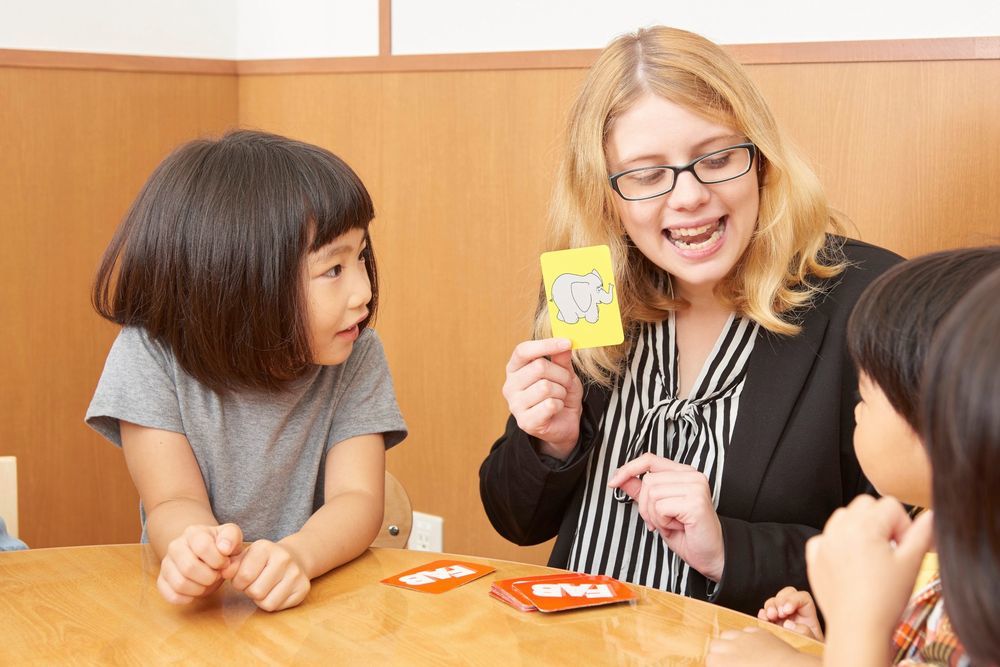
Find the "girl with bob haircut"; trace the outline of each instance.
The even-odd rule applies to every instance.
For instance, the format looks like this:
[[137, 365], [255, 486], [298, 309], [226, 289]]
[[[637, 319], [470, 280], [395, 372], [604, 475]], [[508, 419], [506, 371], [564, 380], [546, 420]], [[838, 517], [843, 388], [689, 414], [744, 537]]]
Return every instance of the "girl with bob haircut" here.
[[540, 299], [534, 338], [513, 349], [503, 392], [512, 416], [480, 470], [481, 494], [489, 519], [501, 534], [519, 544], [534, 544], [558, 536], [549, 565], [616, 577], [754, 612], [779, 585], [792, 581], [807, 587], [803, 548], [833, 511], [867, 488], [851, 446], [854, 373], [844, 345], [847, 316], [864, 286], [900, 258], [884, 250], [837, 235], [844, 227], [827, 203], [816, 177], [780, 132], [762, 96], [739, 65], [719, 47], [697, 34], [656, 26], [615, 39], [592, 68], [572, 110], [550, 212], [548, 251], [603, 244], [610, 246], [626, 337], [621, 346], [571, 351], [569, 340], [550, 338], [546, 304]]
[[217, 140], [196, 140], [179, 147], [154, 170], [111, 240], [97, 275], [92, 298], [99, 314], [121, 326], [86, 416], [87, 423], [121, 448], [141, 500], [142, 542], [150, 542], [162, 561], [157, 586], [167, 601], [179, 604], [210, 595], [227, 579], [265, 611], [297, 606], [307, 595], [312, 579], [360, 555], [375, 537], [382, 521], [385, 450], [406, 437], [381, 343], [372, 328], [378, 297], [376, 264], [368, 229], [375, 212], [367, 189], [347, 164], [323, 148], [260, 132], [234, 131]]
[[[996, 452], [1000, 444], [1000, 386], [996, 379], [1000, 364], [994, 339], [1000, 319], [996, 290], [1000, 287], [1000, 246], [943, 251], [919, 257], [894, 267], [875, 281], [860, 299], [849, 321], [848, 344], [860, 376], [854, 444], [865, 474], [883, 498], [860, 497], [830, 518], [822, 535], [807, 543], [809, 577], [827, 624], [824, 660], [799, 653], [769, 632], [729, 632], [712, 645], [707, 663], [712, 667], [732, 665], [856, 665], [969, 664], [966, 648], [976, 664], [995, 664], [998, 657], [995, 573], [1000, 559], [1000, 539], [993, 521], [998, 502], [994, 487]], [[787, 586], [766, 602], [757, 617], [822, 641], [817, 605], [809, 593]], [[934, 514], [933, 529], [939, 554], [927, 553], [932, 537], [931, 506]], [[915, 507], [908, 514], [902, 503]]]

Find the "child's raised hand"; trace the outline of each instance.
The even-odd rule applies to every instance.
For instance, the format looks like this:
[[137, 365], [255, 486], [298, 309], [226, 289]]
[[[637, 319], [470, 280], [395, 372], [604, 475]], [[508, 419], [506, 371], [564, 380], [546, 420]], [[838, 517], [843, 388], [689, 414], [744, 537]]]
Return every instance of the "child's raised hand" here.
[[236, 524], [226, 524], [219, 526], [197, 525], [187, 527], [182, 534], [170, 542], [162, 562], [157, 582], [157, 588], [168, 602], [175, 604], [186, 604], [194, 599], [208, 595], [215, 591], [223, 581], [223, 571], [230, 565], [231, 557], [238, 555], [242, 547], [242, 531]]
[[226, 577], [231, 579], [233, 587], [245, 593], [257, 606], [266, 611], [276, 611], [296, 606], [304, 600], [311, 587], [311, 583], [302, 566], [292, 552], [284, 545], [266, 540], [259, 540], [254, 542], [233, 559], [233, 564], [225, 572]]
[[806, 556], [810, 583], [817, 600], [827, 619], [828, 640], [832, 640], [835, 634], [854, 635], [863, 631], [870, 633], [888, 646], [889, 638], [910, 596], [921, 561], [932, 542], [931, 512], [927, 512], [912, 522], [901, 504], [893, 498], [885, 497], [877, 500], [865, 494], [854, 499], [848, 507], [837, 510], [828, 521], [822, 535], [810, 539], [806, 546]]
[[502, 393], [508, 403], [508, 407], [521, 430], [548, 445], [542, 452], [563, 459], [568, 457], [577, 443], [582, 409], [583, 387], [572, 366], [570, 340], [551, 338], [523, 342], [516, 346], [506, 367], [506, 378]]
[[801, 591], [789, 586], [780, 590], [775, 596], [768, 599], [758, 613], [758, 618], [779, 625], [791, 631], [822, 641], [823, 633], [819, 621], [817, 608], [811, 595], [806, 591]]

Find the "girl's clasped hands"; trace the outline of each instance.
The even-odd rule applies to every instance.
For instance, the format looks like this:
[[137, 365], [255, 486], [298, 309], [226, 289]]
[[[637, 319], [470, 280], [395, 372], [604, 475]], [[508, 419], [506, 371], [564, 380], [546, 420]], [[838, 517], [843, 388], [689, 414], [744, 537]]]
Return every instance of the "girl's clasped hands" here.
[[228, 579], [236, 590], [242, 591], [260, 608], [270, 612], [298, 605], [310, 591], [311, 583], [303, 568], [291, 550], [284, 545], [267, 540], [259, 540], [244, 546], [242, 532], [236, 524], [229, 523], [218, 526], [193, 525], [186, 528], [183, 533], [169, 544], [157, 581], [157, 587], [166, 600], [174, 604], [184, 604], [211, 594]]

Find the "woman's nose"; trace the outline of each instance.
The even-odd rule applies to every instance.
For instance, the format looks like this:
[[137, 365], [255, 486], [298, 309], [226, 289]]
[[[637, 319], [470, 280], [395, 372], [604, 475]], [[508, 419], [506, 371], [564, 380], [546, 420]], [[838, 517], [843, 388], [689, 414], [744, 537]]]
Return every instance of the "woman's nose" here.
[[702, 183], [691, 172], [683, 172], [678, 175], [673, 190], [667, 195], [669, 207], [678, 210], [690, 210], [695, 209], [707, 202], [711, 195], [708, 186]]

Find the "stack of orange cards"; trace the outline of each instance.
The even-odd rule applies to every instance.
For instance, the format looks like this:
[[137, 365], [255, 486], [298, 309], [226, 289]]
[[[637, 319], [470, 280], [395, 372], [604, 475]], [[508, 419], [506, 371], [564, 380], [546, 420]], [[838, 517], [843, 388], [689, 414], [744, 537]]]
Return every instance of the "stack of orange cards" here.
[[494, 581], [490, 591], [491, 596], [523, 612], [537, 611], [553, 612], [634, 600], [638, 595], [621, 582], [609, 576], [572, 573], [513, 578]]

